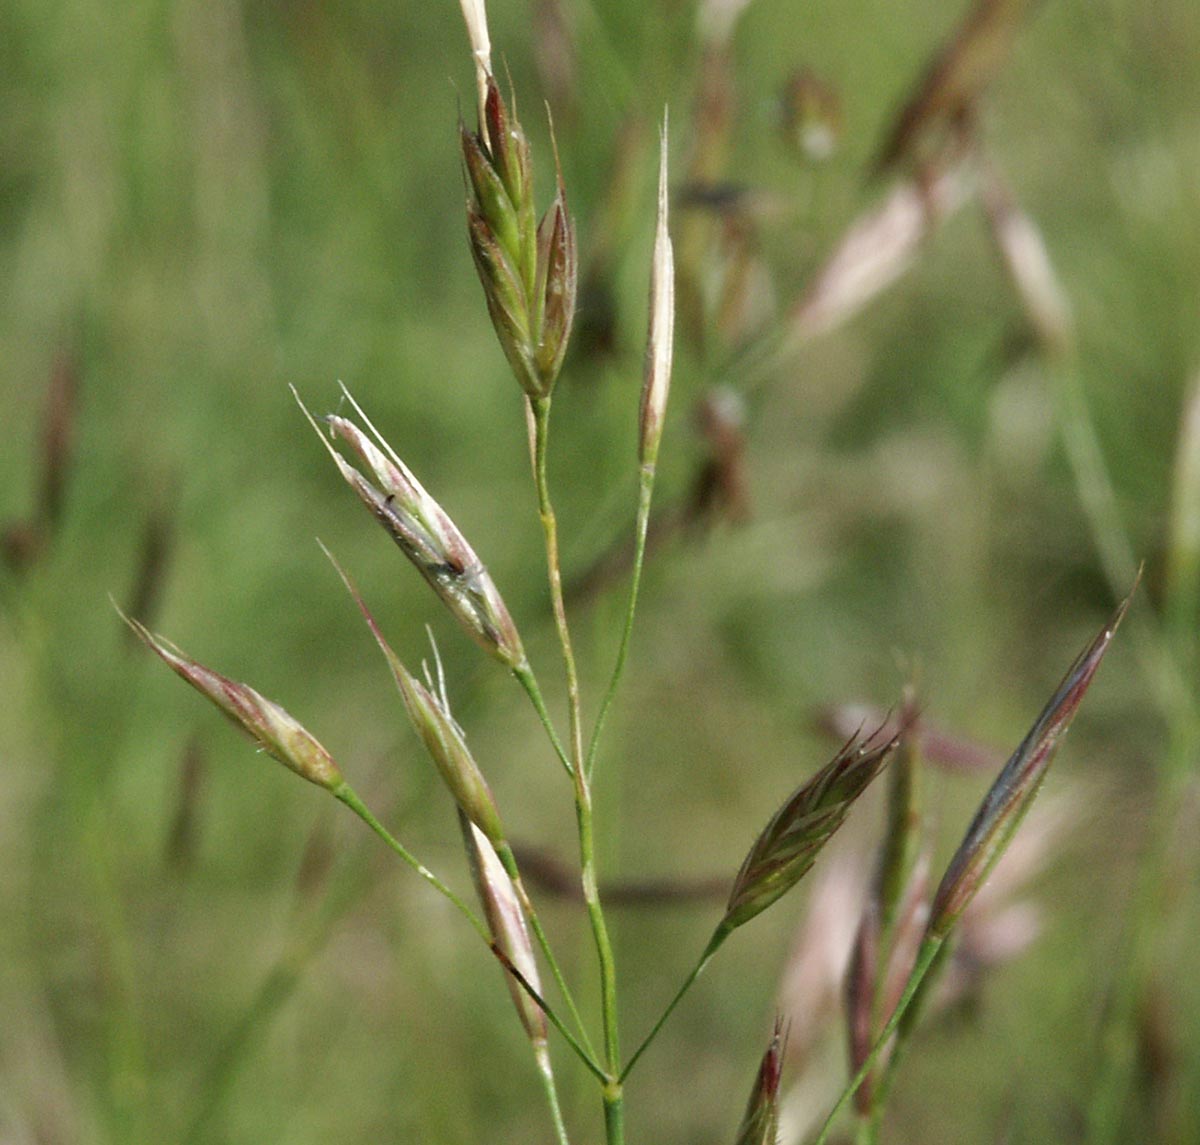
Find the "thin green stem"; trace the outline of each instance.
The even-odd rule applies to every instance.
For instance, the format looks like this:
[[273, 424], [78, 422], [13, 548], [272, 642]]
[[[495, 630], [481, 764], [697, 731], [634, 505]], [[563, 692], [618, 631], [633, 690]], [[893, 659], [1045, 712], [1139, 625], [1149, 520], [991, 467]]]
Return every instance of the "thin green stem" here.
[[927, 936], [924, 940], [903, 992], [895, 1009], [859, 1070], [840, 1096], [823, 1125], [813, 1145], [825, 1145], [835, 1121], [875, 1066], [876, 1062], [896, 1030], [944, 942], [944, 937]]
[[876, 1111], [869, 1115], [859, 1114], [855, 1134], [855, 1145], [878, 1145], [879, 1121]]
[[565, 670], [568, 700], [571, 773], [574, 780], [582, 885], [599, 965], [607, 1076], [604, 1091], [606, 1138], [608, 1145], [623, 1145], [623, 1095], [618, 1075], [620, 1055], [615, 961], [597, 885], [591, 792], [586, 772], [582, 738], [582, 710], [577, 669], [565, 609], [557, 534], [557, 523], [550, 496], [547, 475], [550, 398], [530, 399], [534, 420], [534, 473], [541, 524], [543, 528], [552, 605]]
[[544, 535], [552, 608], [565, 671], [568, 699], [570, 760], [572, 768], [576, 768], [583, 755], [582, 742], [581, 700], [577, 668], [565, 608], [557, 534], [557, 523], [549, 492], [547, 470], [549, 432], [550, 398], [532, 400], [535, 422], [534, 470], [540, 518]]
[[560, 740], [531, 667], [526, 663], [519, 667], [512, 672], [529, 697], [559, 759], [569, 776], [572, 772], [572, 766], [568, 755]]
[[491, 942], [489, 946], [492, 953], [506, 970], [540, 1009], [550, 1023], [561, 1035], [589, 1071], [603, 1084], [607, 1085], [610, 1080], [608, 1074], [585, 1049], [548, 1004], [540, 992], [516, 966], [496, 942]]
[[631, 642], [645, 553], [651, 501], [655, 476], [655, 465], [645, 463], [640, 469], [639, 498], [636, 528], [634, 562], [627, 609], [622, 637], [612, 675], [598, 712], [587, 752], [586, 772], [590, 782], [593, 775], [601, 733], [624, 670]]
[[621, 1082], [626, 1079], [640, 1058], [657, 1036], [675, 1009], [706, 967], [725, 940], [732, 931], [728, 929], [722, 924], [717, 929], [692, 970], [655, 1024], [631, 1057], [620, 1074]]
[[598, 957], [601, 979], [602, 1009], [606, 1061], [610, 1074], [615, 1077], [619, 1069], [620, 1055], [619, 1043], [615, 962], [597, 885], [594, 856], [594, 832], [590, 793], [582, 767], [577, 766], [576, 774], [577, 790], [577, 823], [579, 832], [583, 891]]
[[331, 792], [358, 816], [409, 866], [458, 909], [493, 953], [527, 992], [584, 1063], [604, 1081], [608, 1077], [595, 1063], [593, 1054], [586, 1050], [564, 1025], [553, 1009], [499, 949], [487, 929], [461, 897], [456, 894], [393, 837], [371, 812], [347, 783], [343, 782]]
[[558, 1145], [569, 1145], [569, 1140], [561, 1109], [547, 1044], [544, 1040], [534, 1044], [534, 1052], [539, 1074], [551, 1113]]
[[493, 945], [491, 936], [486, 927], [477, 917], [464, 900], [445, 884], [392, 836], [367, 807], [349, 784], [344, 781], [332, 790], [332, 794], [349, 808], [369, 827], [412, 869], [439, 893], [455, 906], [489, 948]]
[[869, 1115], [870, 1131], [866, 1141], [872, 1145], [877, 1142], [882, 1132], [884, 1113], [902, 1060], [910, 1043], [910, 1036], [917, 1020], [924, 1001], [935, 986], [938, 977], [946, 962], [946, 956], [951, 948], [943, 942], [934, 952], [926, 969], [898, 1023], [886, 1061], [882, 1065], [874, 1087]]

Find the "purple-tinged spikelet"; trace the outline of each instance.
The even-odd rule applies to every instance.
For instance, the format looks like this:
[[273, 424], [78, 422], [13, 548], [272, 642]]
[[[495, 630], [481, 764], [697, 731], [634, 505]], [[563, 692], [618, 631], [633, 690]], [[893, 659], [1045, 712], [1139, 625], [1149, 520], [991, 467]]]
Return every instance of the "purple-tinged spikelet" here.
[[931, 938], [944, 939], [975, 896], [1007, 846], [1038, 791], [1050, 765], [1130, 603], [1131, 596], [1125, 599], [1105, 626], [1070, 667], [1059, 686], [986, 795], [934, 895], [928, 930]]
[[536, 223], [529, 142], [514, 112], [506, 105], [494, 80], [488, 77], [480, 131], [473, 132], [460, 122], [460, 139], [468, 187], [467, 215], [469, 243], [497, 336], [517, 380], [531, 400], [548, 399], [564, 360], [575, 312], [577, 289], [577, 256], [574, 226], [567, 209], [561, 170], [556, 157], [556, 196], [540, 223]]
[[[541, 988], [537, 964], [524, 914], [512, 881], [488, 838], [463, 815], [460, 820], [471, 873], [495, 944], [531, 987], [540, 992]], [[509, 973], [506, 978], [518, 1014], [531, 1040], [536, 1044], [547, 1042], [547, 1028], [545, 1015], [523, 986]]]
[[493, 843], [499, 845], [505, 841], [504, 829], [489, 786], [466, 744], [464, 733], [452, 716], [444, 696], [444, 687], [435, 690], [426, 687], [409, 672], [392, 649], [350, 578], [326, 549], [326, 553], [358, 607], [387, 662], [402, 698], [408, 716], [462, 813]]
[[840, 827], [852, 805], [882, 769], [899, 740], [874, 737], [845, 744], [836, 757], [790, 797], [761, 832], [744, 861], [736, 879], [721, 927], [728, 932], [750, 920], [787, 892], [810, 869], [820, 849]]
[[734, 1145], [778, 1145], [779, 1104], [783, 1051], [782, 1021], [777, 1017], [770, 1043], [762, 1059], [738, 1134]]
[[245, 684], [234, 681], [189, 658], [135, 620], [121, 615], [137, 636], [175, 672], [218, 707], [230, 721], [247, 733], [264, 752], [310, 782], [333, 791], [343, 784], [342, 775], [328, 752], [311, 734], [282, 708]]
[[514, 670], [527, 663], [520, 636], [505, 603], [489, 573], [454, 522], [380, 436], [356, 404], [355, 408], [375, 437], [375, 442], [350, 420], [333, 414], [324, 419], [332, 435], [346, 443], [374, 478], [369, 480], [334, 449], [297, 395], [296, 400], [336, 464], [342, 476], [471, 637], [490, 654]]

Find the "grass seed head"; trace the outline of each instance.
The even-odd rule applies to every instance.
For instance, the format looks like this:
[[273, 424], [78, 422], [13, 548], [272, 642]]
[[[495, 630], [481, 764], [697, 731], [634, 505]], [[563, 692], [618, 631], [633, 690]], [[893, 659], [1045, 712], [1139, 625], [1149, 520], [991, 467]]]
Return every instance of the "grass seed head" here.
[[556, 157], [556, 197], [539, 224], [536, 220], [530, 147], [516, 114], [505, 102], [493, 78], [488, 77], [480, 129], [474, 133], [460, 122], [460, 139], [468, 188], [467, 216], [470, 247], [496, 334], [517, 380], [531, 400], [549, 397], [564, 360], [574, 316], [577, 292], [577, 256], [574, 226], [567, 209], [561, 171]]
[[[508, 960], [534, 989], [541, 993], [539, 973], [526, 921], [512, 881], [487, 837], [475, 825], [460, 817], [465, 845], [473, 880], [485, 913], [493, 939]], [[510, 992], [523, 1025], [533, 1043], [545, 1043], [547, 1038], [546, 1016], [521, 984], [510, 974], [506, 974]]]
[[663, 427], [672, 371], [675, 304], [674, 258], [668, 226], [668, 123], [664, 114], [660, 143], [660, 157], [656, 227], [650, 285], [649, 319], [640, 414], [640, 461], [643, 466], [653, 466], [656, 460]]
[[847, 742], [834, 758], [785, 802], [756, 839], [736, 878], [721, 927], [727, 931], [737, 928], [767, 908], [795, 885], [811, 867], [819, 851], [841, 825], [854, 802], [880, 772], [898, 742], [895, 738], [883, 740], [877, 736]]
[[945, 939], [983, 885], [1032, 804], [1051, 763], [1129, 605], [1133, 590], [1068, 670], [1061, 683], [983, 799], [933, 898], [928, 931], [931, 938]]
[[535, 354], [535, 364], [540, 378], [549, 379], [550, 387], [560, 372], [566, 353], [573, 324], [578, 288], [578, 266], [575, 231], [566, 207], [565, 192], [559, 171], [556, 197], [538, 227], [538, 251], [535, 299], [540, 311], [540, 333]]
[[427, 688], [409, 673], [384, 636], [378, 624], [351, 579], [332, 556], [325, 550], [348, 591], [357, 605], [388, 664], [411, 721], [463, 815], [493, 842], [499, 845], [504, 839], [504, 831], [489, 787], [466, 745], [465, 736], [450, 712], [441, 673], [441, 662], [437, 659], [438, 689]]
[[762, 1059], [738, 1134], [734, 1145], [777, 1145], [779, 1138], [779, 1099], [783, 1054], [782, 1020], [777, 1017], [770, 1043]]
[[302, 777], [331, 791], [343, 784], [342, 775], [328, 752], [305, 728], [282, 708], [245, 684], [234, 681], [185, 656], [163, 639], [152, 633], [137, 621], [122, 614], [123, 618], [141, 640], [181, 677], [212, 702], [237, 726], [249, 735], [263, 751]]
[[375, 442], [350, 420], [333, 414], [324, 419], [332, 434], [346, 443], [370, 472], [373, 482], [352, 466], [325, 438], [315, 421], [301, 402], [301, 406], [346, 481], [471, 637], [490, 654], [513, 670], [527, 663], [523, 645], [514, 621], [491, 576], [457, 526], [358, 410], [374, 435]]
[[388, 657], [409, 718], [462, 812], [492, 842], [498, 845], [504, 841], [504, 829], [490, 789], [466, 744], [464, 735], [442, 700], [410, 674], [396, 658]]

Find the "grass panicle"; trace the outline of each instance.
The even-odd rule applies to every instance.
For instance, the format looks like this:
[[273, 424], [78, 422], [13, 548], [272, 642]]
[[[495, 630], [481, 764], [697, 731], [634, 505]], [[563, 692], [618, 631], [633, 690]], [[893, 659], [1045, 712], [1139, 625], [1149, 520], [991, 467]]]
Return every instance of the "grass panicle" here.
[[[559, 118], [577, 143], [581, 118], [602, 106], [584, 97], [585, 63], [606, 72], [607, 94], [625, 116], [605, 193], [572, 166], [572, 200], [586, 204], [584, 271], [549, 106], [553, 196], [543, 213], [536, 208], [534, 151], [518, 114], [515, 86], [495, 82], [485, 0], [460, 0], [474, 67], [476, 124], [457, 123], [469, 251], [494, 334], [523, 395], [539, 537], [549, 605], [545, 633], [562, 668], [559, 692], [543, 699], [525, 643], [491, 575], [459, 528], [343, 387], [345, 409], [317, 418], [295, 399], [349, 487], [468, 635], [522, 684], [569, 782], [577, 864], [513, 842], [452, 705], [439, 652], [417, 672], [406, 667], [348, 575], [330, 558], [384, 657], [410, 722], [453, 801], [477, 905], [466, 901], [404, 846], [349, 785], [328, 751], [286, 711], [251, 688], [204, 667], [122, 612], [130, 631], [273, 758], [335, 796], [456, 911], [500, 965], [548, 1107], [556, 1145], [570, 1145], [553, 1059], [565, 1049], [576, 1055], [607, 1145], [626, 1145], [626, 1086], [666, 1023], [731, 935], [780, 901], [808, 874], [867, 789], [890, 767], [882, 830], [872, 846], [837, 854], [814, 888], [776, 1020], [736, 1133], [736, 1145], [794, 1145], [803, 1131], [783, 1088], [784, 1058], [809, 1068], [830, 1032], [844, 1033], [851, 1076], [814, 1139], [823, 1145], [852, 1105], [856, 1145], [878, 1145], [890, 1094], [917, 1022], [977, 986], [984, 970], [1010, 957], [1037, 933], [1037, 916], [1004, 899], [1023, 878], [1015, 837], [1130, 605], [1129, 596], [1075, 661], [1009, 760], [926, 721], [910, 693], [895, 714], [843, 704], [824, 711], [842, 746], [789, 796], [756, 835], [728, 889], [700, 872], [684, 880], [648, 879], [620, 868], [624, 853], [605, 842], [609, 811], [630, 801], [599, 790], [602, 732], [626, 669], [645, 564], [675, 539], [752, 518], [750, 488], [764, 462], [753, 423], [765, 407], [760, 390], [813, 341], [850, 321], [928, 254], [932, 234], [961, 206], [978, 202], [1040, 358], [1063, 386], [1078, 387], [1075, 314], [1035, 220], [1020, 207], [975, 126], [985, 92], [1004, 66], [1037, 0], [977, 0], [928, 65], [861, 178], [862, 202], [828, 210], [841, 164], [820, 165], [849, 132], [835, 85], [805, 70], [792, 72], [780, 110], [784, 144], [804, 161], [804, 203], [747, 183], [732, 163], [740, 152], [737, 27], [749, 0], [704, 2], [695, 25], [694, 106], [680, 148], [688, 157], [672, 197], [666, 110], [658, 136], [646, 337], [638, 396], [636, 366], [624, 352], [624, 306], [598, 304], [594, 334], [573, 348], [581, 273], [610, 302], [627, 276], [621, 248], [638, 229], [628, 217], [651, 165], [649, 121], [637, 104], [641, 86], [597, 13], [554, 3], [539, 6], [555, 50], [596, 49], [571, 60], [570, 105]], [[610, 375], [622, 380], [591, 408], [625, 425], [624, 452], [638, 493], [633, 524], [568, 594], [551, 478], [551, 407], [569, 354], [597, 393]], [[616, 909], [712, 900], [709, 937], [693, 966], [628, 1054]], [[1196, 568], [1200, 566], [1200, 415], [1193, 395], [1181, 443], [1167, 550], [1165, 647], [1184, 668], [1195, 663]], [[934, 832], [922, 802], [926, 767], [995, 777], [939, 882], [930, 876]], [[1076, 469], [1084, 430], [1091, 493], [1080, 483], [1111, 580], [1133, 560], [1116, 515], [1116, 494], [1075, 388], [1065, 403], [1068, 452]], [[704, 457], [652, 506], [672, 384], [693, 392]], [[322, 924], [286, 954], [274, 993], [249, 1011], [252, 1024], [276, 1010], [348, 901], [329, 893], [336, 912], [311, 908], [337, 883], [328, 853], [319, 878], [305, 877], [300, 901]], [[827, 252], [803, 284], [781, 301], [770, 246], [781, 219], [800, 220]], [[75, 410], [73, 388], [48, 447], [42, 547], [61, 517]], [[566, 963], [525, 887], [549, 888], [585, 920], [590, 946]], [[215, 1133], [252, 1032], [239, 1030], [186, 1138]], [[576, 657], [577, 609], [614, 581], [629, 586], [621, 627], [598, 623]], [[181, 799], [180, 853], [190, 843], [197, 781], [189, 778]], [[815, 410], [831, 420], [857, 401], [857, 380]], [[1040, 854], [1057, 832], [1052, 818], [1021, 833]], [[1180, 776], [1196, 731], [1178, 725], [1172, 738]], [[656, 712], [622, 746], [660, 739]], [[1137, 965], [1131, 966], [1118, 1022], [1134, 1012]], [[825, 216], [850, 220], [840, 237], [817, 232]], [[574, 1000], [576, 972], [594, 987], [587, 1006]], [[1116, 1115], [1098, 1104], [1090, 1118], [1111, 1128]], [[921, 499], [898, 480], [893, 502]], [[766, 518], [760, 534], [776, 543], [777, 521]], [[106, 957], [122, 953], [115, 923]], [[828, 1105], [810, 1098], [811, 1126]], [[612, 661], [593, 697], [594, 672]], [[877, 504], [868, 490], [845, 501]]]

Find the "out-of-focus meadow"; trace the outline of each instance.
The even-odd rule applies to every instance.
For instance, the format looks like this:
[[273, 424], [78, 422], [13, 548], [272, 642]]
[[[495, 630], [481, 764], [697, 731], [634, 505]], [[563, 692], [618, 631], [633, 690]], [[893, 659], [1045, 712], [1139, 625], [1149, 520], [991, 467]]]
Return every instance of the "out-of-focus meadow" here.
[[[1054, 819], [1030, 817], [1030, 876], [994, 909], [992, 947], [955, 1005], [930, 1015], [904, 1062], [883, 1139], [912, 1142], [1121, 1140], [1191, 1142], [1200, 1130], [1200, 962], [1196, 961], [1195, 662], [1199, 464], [1175, 461], [1200, 374], [1200, 7], [1192, 0], [1055, 0], [1033, 5], [970, 120], [988, 182], [943, 218], [927, 196], [906, 274], [828, 332], [803, 331], [798, 305], [844, 234], [902, 181], [933, 184], [924, 168], [870, 177], [889, 123], [968, 7], [961, 3], [754, 0], [723, 35], [682, 0], [493, 3], [492, 40], [535, 146], [541, 204], [553, 194], [544, 101], [549, 101], [580, 245], [582, 290], [575, 345], [556, 393], [551, 467], [589, 712], [607, 676], [623, 617], [660, 114], [670, 105], [673, 226], [681, 271], [676, 373], [656, 495], [660, 511], [628, 671], [606, 736], [596, 794], [602, 879], [716, 883], [716, 895], [612, 907], [625, 1036], [634, 1046], [703, 947], [746, 846], [782, 798], [835, 749], [816, 714], [856, 700], [888, 709], [912, 683], [928, 723], [1006, 755], [1145, 560], [1143, 587], [1044, 789]], [[519, 689], [464, 638], [340, 481], [286, 388], [320, 411], [336, 408], [340, 379], [466, 533], [505, 594], [558, 715], [562, 702], [520, 394], [496, 345], [466, 241], [456, 117], [474, 118], [473, 71], [456, 3], [10, 0], [0, 7], [0, 521], [0, 1142], [531, 1142], [551, 1139], [536, 1078], [499, 971], [465, 925], [332, 801], [262, 757], [128, 637], [110, 602], [134, 611], [193, 655], [277, 700], [314, 732], [407, 845], [458, 888], [470, 889], [452, 807], [407, 725], [383, 661], [315, 538], [350, 569], [402, 657], [417, 664], [436, 633], [456, 711], [518, 839], [571, 867], [576, 852], [570, 792]], [[704, 1145], [731, 1141], [775, 1012], [786, 1006], [791, 1125], [829, 1107], [844, 1073], [838, 1018], [808, 1047], [825, 948], [856, 922], [855, 895], [830, 893], [806, 964], [794, 952], [823, 870], [862, 870], [882, 815], [870, 795], [804, 887], [731, 940], [629, 1082], [629, 1140]], [[995, 241], [997, 218], [1015, 205], [1037, 229], [1069, 305], [1069, 351], [1022, 301]], [[943, 862], [992, 772], [929, 766], [923, 789]], [[533, 887], [584, 998], [596, 980], [581, 907]], [[599, 1140], [591, 1079], [559, 1056], [567, 1117]], [[1098, 1084], [1122, 1082], [1116, 1113], [1096, 1114]]]

